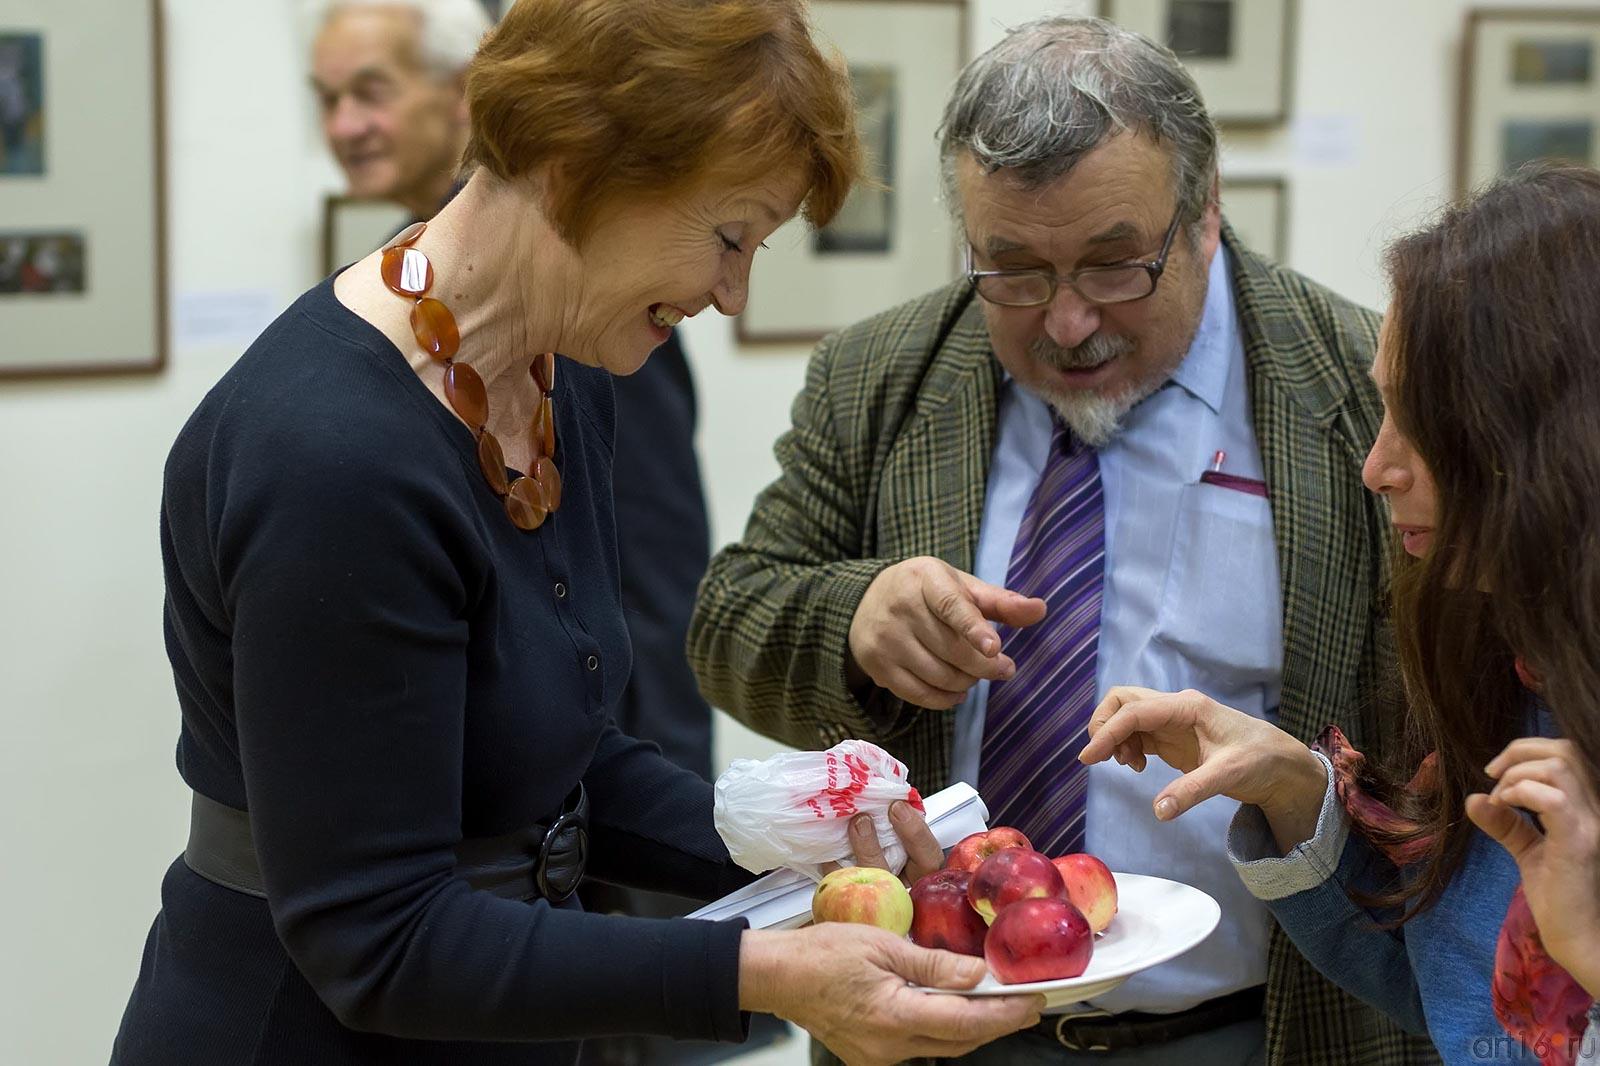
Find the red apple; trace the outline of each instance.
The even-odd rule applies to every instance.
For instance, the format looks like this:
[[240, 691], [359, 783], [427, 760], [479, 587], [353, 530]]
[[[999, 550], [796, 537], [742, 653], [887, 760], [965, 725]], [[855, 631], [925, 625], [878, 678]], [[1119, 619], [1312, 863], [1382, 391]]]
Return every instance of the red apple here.
[[812, 910], [814, 922], [836, 921], [875, 925], [903, 937], [912, 925], [913, 905], [909, 893], [896, 875], [876, 867], [843, 867], [827, 874], [814, 891]]
[[1093, 954], [1094, 936], [1087, 920], [1077, 908], [1063, 899], [1036, 898], [1021, 901], [1005, 909], [994, 922], [985, 941], [984, 957], [990, 971], [1001, 984], [1015, 984], [1078, 977], [1085, 971]]
[[1055, 858], [1053, 862], [1063, 879], [1069, 901], [1081, 911], [1095, 933], [1105, 932], [1117, 912], [1117, 888], [1113, 874], [1103, 861], [1087, 853], [1075, 853]]
[[991, 925], [1002, 910], [1018, 901], [1033, 898], [1056, 898], [1066, 901], [1066, 890], [1060, 874], [1050, 859], [1037, 851], [1023, 848], [1004, 848], [989, 857], [974, 871], [968, 894], [972, 907]]
[[909, 893], [915, 909], [910, 934], [913, 941], [922, 947], [942, 949], [982, 957], [987, 925], [968, 901], [968, 888], [973, 874], [963, 870], [944, 869], [928, 874], [917, 881]]
[[946, 869], [973, 871], [994, 853], [1006, 848], [1018, 848], [1031, 849], [1031, 844], [1027, 837], [1018, 830], [1010, 827], [997, 827], [986, 831], [971, 834], [959, 841], [951, 850], [945, 864]]

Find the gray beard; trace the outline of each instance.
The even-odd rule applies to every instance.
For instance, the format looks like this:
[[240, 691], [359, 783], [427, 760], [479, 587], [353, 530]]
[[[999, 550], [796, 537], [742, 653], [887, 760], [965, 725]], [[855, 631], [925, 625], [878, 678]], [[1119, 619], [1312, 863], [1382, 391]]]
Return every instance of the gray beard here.
[[[1162, 384], [1159, 378], [1151, 383], [1135, 382], [1119, 393], [1108, 396], [1093, 392], [1051, 391], [1042, 397], [1057, 414], [1074, 435], [1092, 448], [1101, 449], [1115, 437], [1127, 412]], [[1037, 339], [1029, 348], [1030, 357], [1047, 366], [1060, 370], [1076, 370], [1096, 367], [1112, 358], [1128, 355], [1136, 349], [1134, 342], [1124, 337], [1114, 337], [1096, 333], [1074, 348], [1063, 348], [1044, 338]]]

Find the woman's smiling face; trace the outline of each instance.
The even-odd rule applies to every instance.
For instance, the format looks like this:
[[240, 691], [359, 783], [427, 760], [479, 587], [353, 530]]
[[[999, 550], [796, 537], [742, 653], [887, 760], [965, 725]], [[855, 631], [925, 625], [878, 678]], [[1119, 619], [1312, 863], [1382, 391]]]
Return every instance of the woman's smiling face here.
[[569, 354], [619, 375], [637, 371], [653, 349], [666, 341], [676, 322], [711, 306], [731, 317], [744, 308], [753, 257], [763, 241], [798, 211], [806, 188], [797, 170], [736, 187], [708, 182], [682, 197], [627, 205], [607, 213], [579, 248], [583, 278]]

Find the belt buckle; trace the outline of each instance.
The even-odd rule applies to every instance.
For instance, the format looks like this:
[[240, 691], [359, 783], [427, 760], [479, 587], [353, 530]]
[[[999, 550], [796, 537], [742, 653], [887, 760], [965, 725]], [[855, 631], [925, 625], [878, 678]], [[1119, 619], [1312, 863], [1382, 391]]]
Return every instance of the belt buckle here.
[[[588, 843], [586, 803], [581, 801], [563, 813], [551, 823], [540, 842], [534, 873], [535, 884], [543, 896], [552, 903], [562, 903], [579, 888], [586, 867]], [[576, 855], [576, 861], [565, 866], [566, 875], [553, 881], [550, 876], [550, 862], [554, 849], [562, 842], [563, 834], [570, 834], [570, 844]]]
[[1095, 1053], [1110, 1052], [1113, 1046], [1102, 1038], [1089, 1038], [1087, 1042], [1081, 1042], [1066, 1033], [1066, 1026], [1087, 1019], [1112, 1017], [1112, 1012], [1099, 1008], [1095, 1008], [1088, 1011], [1062, 1015], [1057, 1018], [1055, 1026], [1055, 1038], [1060, 1045], [1070, 1051]]

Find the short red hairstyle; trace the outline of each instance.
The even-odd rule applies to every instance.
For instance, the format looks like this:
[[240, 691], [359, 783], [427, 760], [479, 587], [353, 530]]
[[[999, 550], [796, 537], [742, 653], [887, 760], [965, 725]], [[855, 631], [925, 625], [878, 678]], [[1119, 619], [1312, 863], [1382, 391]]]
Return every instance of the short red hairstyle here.
[[556, 229], [568, 242], [580, 243], [606, 206], [630, 197], [670, 197], [714, 176], [739, 185], [793, 167], [808, 179], [802, 212], [813, 225], [824, 226], [841, 208], [863, 165], [849, 77], [842, 63], [824, 54], [811, 35], [804, 0], [518, 0], [486, 39], [466, 72], [472, 131], [464, 159], [505, 179], [521, 178], [542, 164], [555, 163], [560, 174], [549, 209]]

